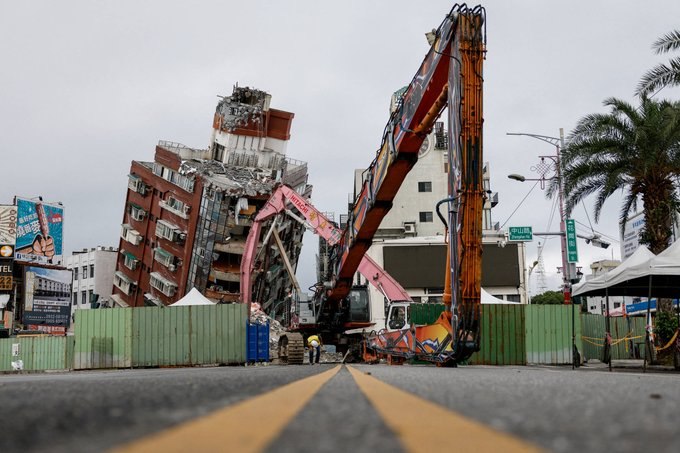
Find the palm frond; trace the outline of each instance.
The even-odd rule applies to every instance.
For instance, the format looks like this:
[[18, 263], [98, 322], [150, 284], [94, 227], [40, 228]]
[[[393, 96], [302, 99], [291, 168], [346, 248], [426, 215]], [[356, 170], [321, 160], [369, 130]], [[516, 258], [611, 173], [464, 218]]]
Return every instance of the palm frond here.
[[680, 30], [673, 30], [655, 41], [652, 47], [656, 54], [666, 53], [670, 51], [680, 49]]
[[662, 87], [680, 85], [680, 57], [678, 57], [669, 61], [669, 65], [659, 64], [644, 74], [637, 87], [636, 92], [637, 95], [644, 95], [655, 91]]

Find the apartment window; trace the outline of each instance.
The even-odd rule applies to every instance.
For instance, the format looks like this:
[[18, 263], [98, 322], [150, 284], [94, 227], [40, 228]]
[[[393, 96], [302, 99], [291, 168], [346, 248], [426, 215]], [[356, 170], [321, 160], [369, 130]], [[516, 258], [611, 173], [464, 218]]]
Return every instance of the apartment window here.
[[448, 162], [445, 162], [444, 165], [444, 173], [448, 173], [449, 169], [449, 165]]
[[143, 238], [140, 233], [133, 229], [130, 224], [122, 224], [121, 227], [121, 235], [120, 233], [121, 238], [130, 243], [134, 245], [139, 245]]
[[168, 196], [166, 200], [162, 200], [158, 203], [162, 208], [174, 213], [186, 219], [189, 212], [190, 207], [180, 200], [176, 198], [172, 196]]
[[147, 193], [148, 186], [144, 182], [140, 177], [134, 174], [129, 174], [128, 177], [129, 178], [128, 187], [131, 190], [144, 195]]
[[121, 250], [121, 254], [123, 255], [124, 259], [124, 266], [131, 270], [135, 270], [139, 261], [136, 256], [131, 253], [124, 250]]
[[77, 281], [78, 279], [78, 267], [74, 267], [76, 268], [73, 268], [73, 275], [74, 277], [73, 276], [74, 281]]
[[195, 180], [193, 177], [189, 177], [182, 175], [175, 171], [155, 162], [152, 170], [155, 175], [159, 176], [168, 181], [178, 186], [188, 192], [193, 192], [194, 188]]
[[520, 295], [516, 294], [509, 294], [505, 296], [505, 299], [510, 302], [520, 302]]
[[169, 297], [173, 296], [177, 288], [177, 284], [163, 277], [158, 272], [152, 272], [150, 275], [150, 286], [160, 291], [165, 295]]
[[134, 220], [139, 221], [143, 221], [146, 216], [147, 212], [140, 206], [134, 203], [129, 203], [129, 206], [128, 211], [130, 215]]
[[82, 291], [81, 294], [81, 304], [85, 304], [87, 299], [87, 293], [86, 291]]
[[90, 278], [94, 278], [94, 264], [90, 264], [89, 266], [90, 274]]
[[169, 252], [165, 250], [160, 247], [154, 249], [154, 260], [167, 267], [171, 266], [175, 262], [175, 257]]
[[428, 181], [424, 181], [426, 182], [418, 182], [418, 192], [432, 192], [432, 182]]
[[82, 267], [82, 277], [83, 279], [87, 279], [87, 275], [88, 275], [87, 271], [87, 267], [86, 265]]
[[225, 147], [222, 145], [215, 143], [215, 145], [213, 153], [213, 159], [222, 162], [224, 161], [224, 155]]
[[93, 298], [93, 290], [88, 290], [88, 298], [87, 303], [91, 303]]
[[137, 283], [133, 281], [120, 271], [117, 271], [114, 275], [114, 285], [121, 290], [124, 294], [128, 295], [132, 294]]
[[433, 222], [433, 213], [430, 211], [426, 211], [428, 212], [419, 212], [419, 218], [420, 222], [424, 223], [427, 222]]
[[72, 296], [73, 302], [72, 302], [74, 306], [77, 306], [78, 302], [78, 294], [77, 292], [73, 292]]
[[175, 225], [168, 222], [161, 220], [157, 220], [156, 226], [155, 233], [157, 237], [166, 239], [170, 241], [175, 241], [179, 242], [185, 239], [186, 235], [180, 231], [179, 227]]

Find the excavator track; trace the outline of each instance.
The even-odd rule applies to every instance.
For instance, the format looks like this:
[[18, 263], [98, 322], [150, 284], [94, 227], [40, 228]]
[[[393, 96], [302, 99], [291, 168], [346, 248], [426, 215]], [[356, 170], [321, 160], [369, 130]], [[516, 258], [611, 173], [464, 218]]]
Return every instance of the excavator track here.
[[300, 365], [304, 363], [304, 359], [305, 349], [303, 336], [298, 333], [284, 333], [279, 340], [279, 359], [282, 364], [296, 365]]

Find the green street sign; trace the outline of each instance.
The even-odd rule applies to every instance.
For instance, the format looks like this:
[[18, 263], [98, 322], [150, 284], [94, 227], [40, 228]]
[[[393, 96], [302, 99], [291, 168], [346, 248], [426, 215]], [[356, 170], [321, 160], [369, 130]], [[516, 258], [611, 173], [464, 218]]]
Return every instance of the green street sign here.
[[570, 263], [574, 263], [578, 261], [577, 240], [575, 222], [573, 219], [566, 219], [566, 233], [567, 255], [567, 261]]
[[524, 226], [522, 227], [509, 227], [509, 241], [533, 241], [533, 236], [532, 227], [528, 226]]

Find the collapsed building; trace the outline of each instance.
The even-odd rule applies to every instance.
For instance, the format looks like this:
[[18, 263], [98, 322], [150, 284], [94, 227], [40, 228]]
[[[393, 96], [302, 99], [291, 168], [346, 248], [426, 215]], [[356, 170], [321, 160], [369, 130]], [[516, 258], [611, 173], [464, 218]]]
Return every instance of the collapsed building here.
[[[235, 86], [231, 96], [225, 97], [218, 102], [213, 121], [210, 143], [207, 149], [196, 149], [174, 142], [160, 141], [156, 148], [153, 162], [132, 161], [129, 177], [112, 298], [117, 306], [161, 306], [173, 303], [195, 287], [207, 297], [218, 302], [238, 302], [240, 295], [240, 266], [246, 240], [254, 215], [264, 204], [277, 184], [286, 184], [306, 198], [311, 196], [306, 163], [287, 157], [286, 152], [294, 113], [270, 108], [271, 96], [260, 90]], [[265, 243], [257, 256], [262, 271], [255, 279], [254, 294], [265, 308], [282, 299], [291, 283], [278, 249]], [[295, 267], [300, 253], [304, 227], [290, 218], [275, 224], [289, 259]]]

